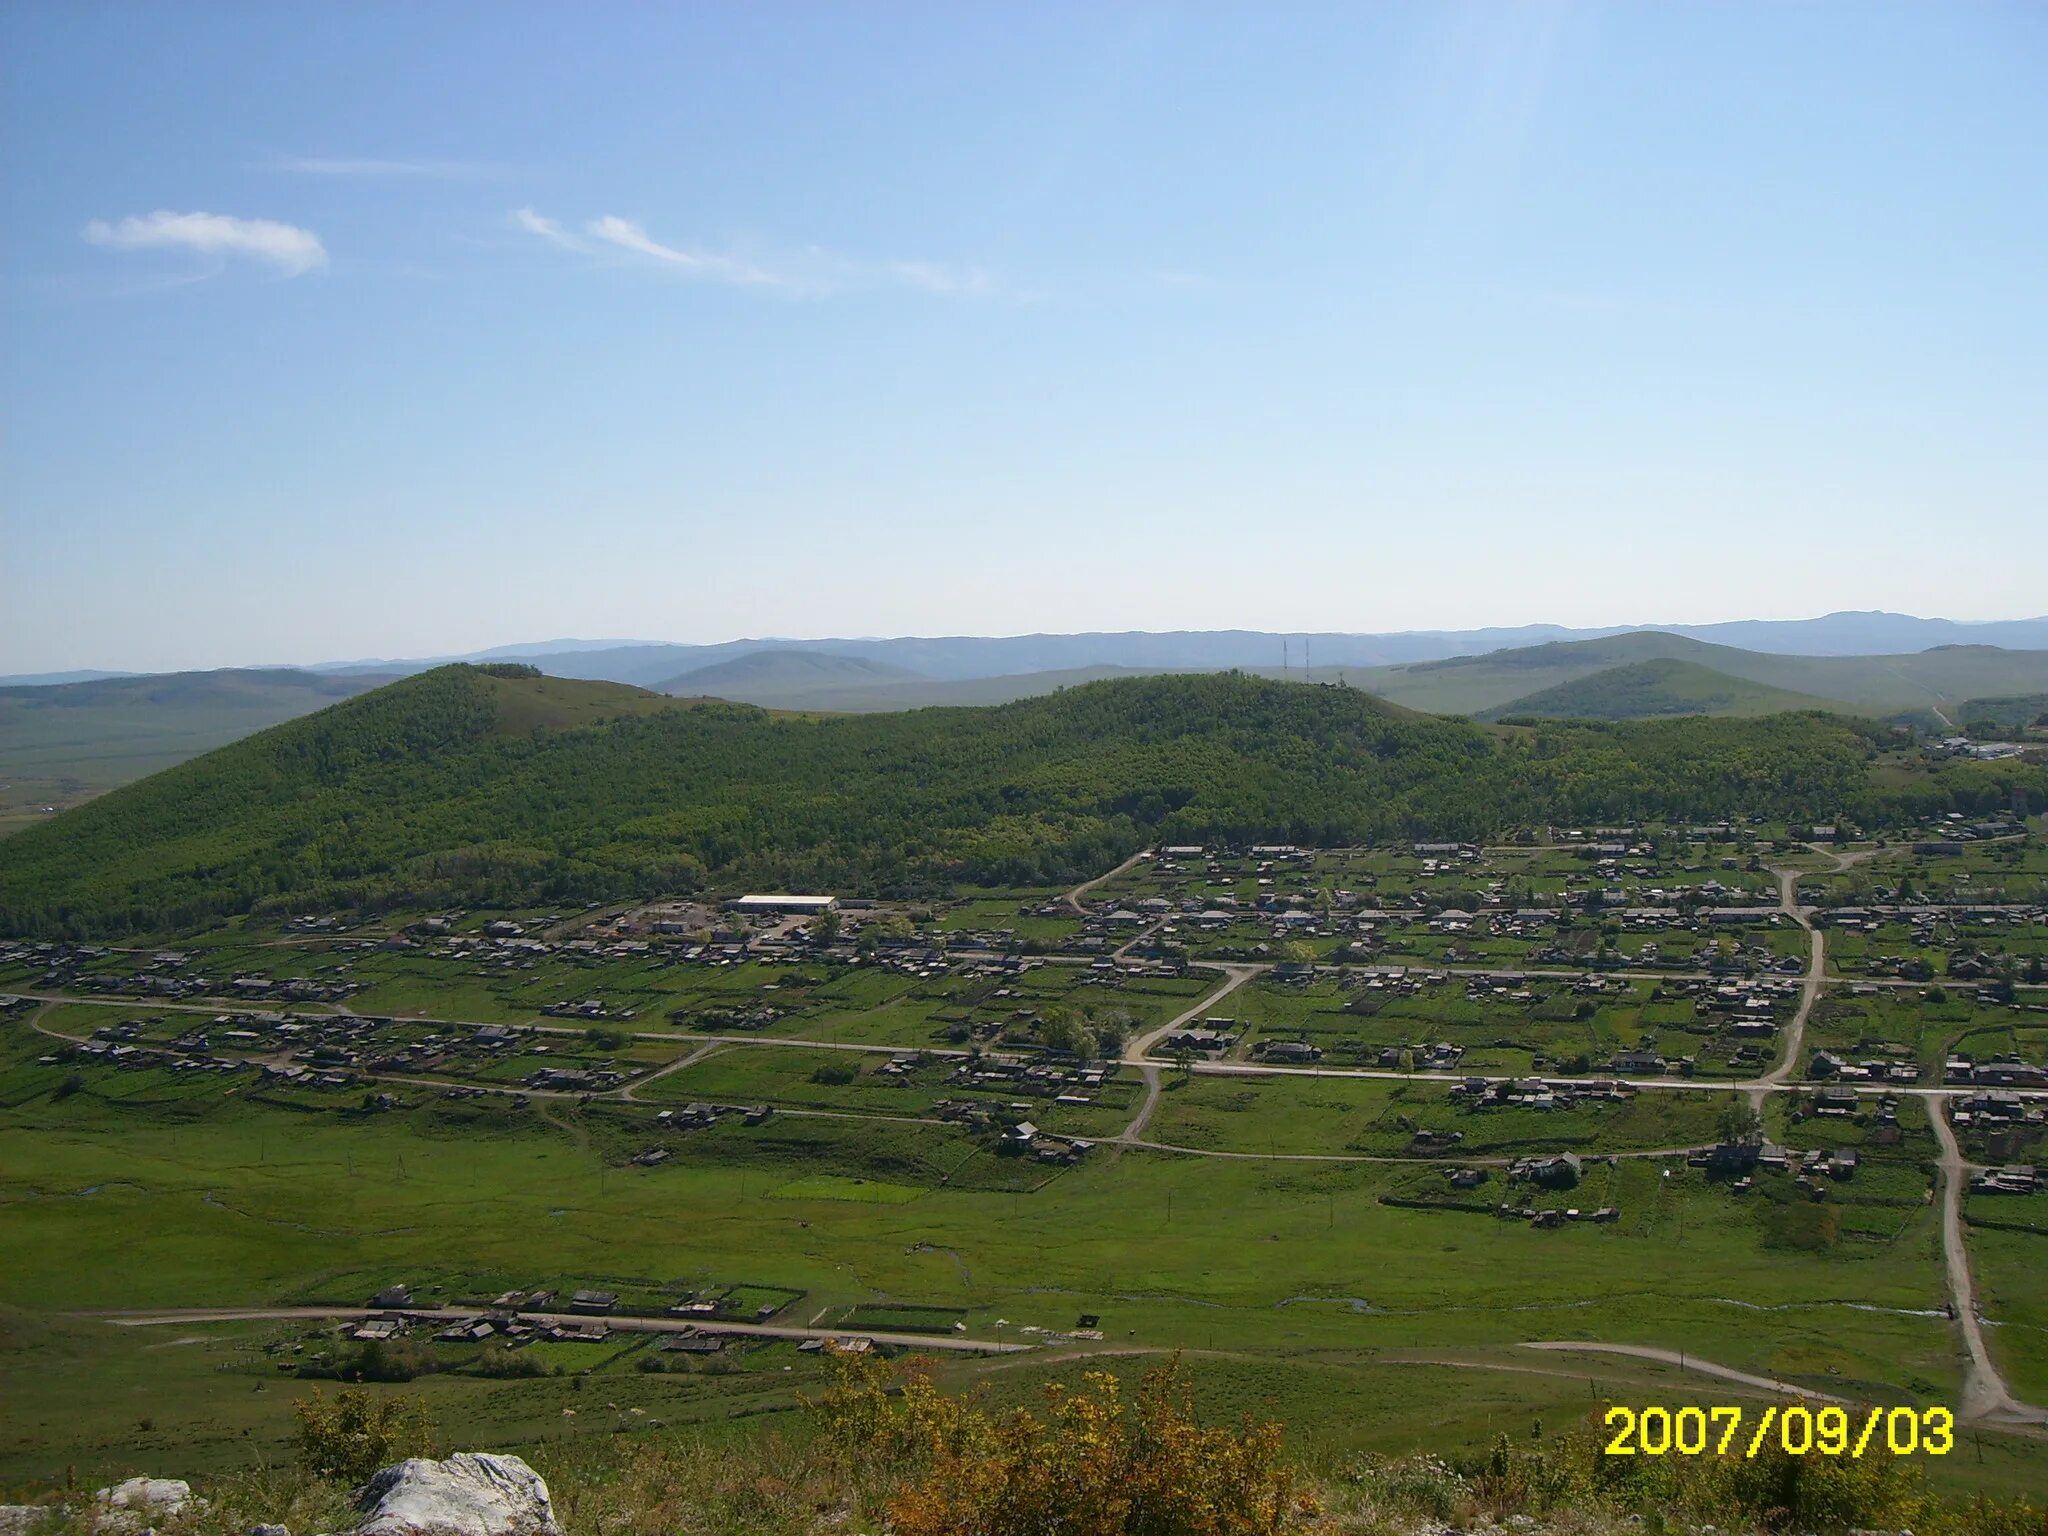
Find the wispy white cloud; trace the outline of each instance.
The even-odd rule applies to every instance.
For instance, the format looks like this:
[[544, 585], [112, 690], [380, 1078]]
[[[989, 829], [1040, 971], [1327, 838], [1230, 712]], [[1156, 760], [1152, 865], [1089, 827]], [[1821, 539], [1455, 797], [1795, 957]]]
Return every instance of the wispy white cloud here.
[[593, 248], [586, 242], [564, 228], [558, 221], [541, 215], [529, 206], [513, 210], [509, 217], [514, 227], [542, 238], [561, 248], [587, 254], [591, 253]]
[[587, 234], [629, 252], [681, 269], [692, 276], [743, 286], [792, 287], [788, 277], [773, 273], [729, 254], [672, 246], [652, 239], [640, 224], [611, 214], [587, 223]]
[[203, 254], [237, 256], [259, 261], [293, 276], [325, 266], [329, 258], [318, 236], [308, 229], [267, 219], [246, 219], [209, 213], [161, 210], [112, 222], [96, 219], [86, 225], [82, 236], [90, 243], [118, 250], [183, 249]]
[[504, 174], [503, 167], [471, 162], [436, 160], [408, 160], [367, 157], [328, 157], [288, 155], [275, 158], [270, 164], [277, 170], [297, 174], [340, 177], [413, 177], [450, 180], [495, 178]]
[[945, 298], [1014, 300], [1028, 297], [985, 269], [924, 260], [858, 260], [817, 247], [785, 252], [734, 251], [671, 243], [654, 238], [640, 223], [614, 214], [591, 219], [576, 232], [528, 207], [511, 213], [512, 225], [558, 247], [588, 256], [606, 257], [615, 252], [689, 279], [771, 291], [794, 297], [817, 297], [864, 289], [899, 288]]

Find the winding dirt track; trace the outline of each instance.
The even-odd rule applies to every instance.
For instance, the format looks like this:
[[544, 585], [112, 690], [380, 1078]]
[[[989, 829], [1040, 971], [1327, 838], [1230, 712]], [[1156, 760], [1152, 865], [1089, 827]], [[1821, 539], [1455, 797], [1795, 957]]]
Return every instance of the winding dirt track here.
[[1099, 876], [1078, 885], [1066, 893], [1064, 900], [1074, 912], [1085, 915], [1086, 909], [1082, 902], [1084, 895], [1136, 867], [1151, 858], [1151, 850], [1141, 850], [1112, 869]]
[[1535, 1341], [1524, 1343], [1521, 1347], [1535, 1350], [1596, 1353], [1622, 1355], [1676, 1366], [1765, 1391], [1827, 1403], [1842, 1404], [1846, 1399], [1780, 1380], [1748, 1373], [1701, 1359], [1689, 1353], [1648, 1346], [1619, 1343], [1576, 1341]]
[[1193, 1020], [1204, 1016], [1224, 998], [1258, 974], [1263, 967], [1255, 965], [1222, 965], [1225, 980], [1216, 988], [1205, 994], [1186, 1010], [1133, 1042], [1120, 1063], [1135, 1066], [1140, 1071], [1145, 1087], [1144, 1095], [1132, 1120], [1114, 1140], [1126, 1144], [1138, 1144], [1156, 1109], [1163, 1088], [1162, 1065], [1150, 1055], [1159, 1041]]

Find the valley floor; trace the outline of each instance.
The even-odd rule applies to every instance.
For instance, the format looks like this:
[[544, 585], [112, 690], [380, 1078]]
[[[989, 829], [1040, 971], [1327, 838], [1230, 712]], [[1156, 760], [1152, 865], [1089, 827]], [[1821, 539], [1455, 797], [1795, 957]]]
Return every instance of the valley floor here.
[[[1698, 1163], [1727, 1107], [1754, 1100], [1770, 1135], [1804, 1155], [1861, 1133], [1807, 1118], [1801, 1036], [1832, 981], [1827, 939], [1796, 895], [1801, 876], [1850, 863], [1829, 853], [1787, 867], [1778, 894], [1805, 938], [1803, 985], [1772, 1064], [1723, 1080], [1643, 1079], [1611, 1105], [1453, 1116], [1440, 1073], [1170, 1057], [1163, 1039], [1266, 981], [1267, 964], [1221, 960], [1131, 1000], [1141, 1024], [1085, 1102], [1021, 1106], [1086, 1152], [1075, 1161], [1014, 1156], [943, 1109], [967, 1054], [931, 1046], [905, 1083], [871, 1087], [875, 1058], [906, 1059], [884, 1024], [726, 1034], [634, 1025], [601, 1048], [632, 1068], [621, 1086], [552, 1091], [480, 1066], [366, 1073], [363, 1103], [177, 1064], [82, 1071], [63, 1054], [116, 1012], [148, 1006], [173, 1034], [216, 1003], [151, 1004], [0, 979], [22, 999], [0, 1035], [0, 1372], [11, 1408], [0, 1432], [0, 1479], [23, 1483], [240, 1459], [288, 1434], [290, 1401], [355, 1347], [342, 1336], [373, 1315], [410, 1316], [402, 1353], [452, 1441], [515, 1447], [654, 1424], [698, 1423], [718, 1434], [781, 1421], [818, 1374], [817, 1338], [943, 1345], [947, 1378], [1018, 1396], [1061, 1370], [1187, 1353], [1208, 1407], [1276, 1411], [1306, 1449], [1484, 1448], [1494, 1435], [1566, 1428], [1605, 1403], [1763, 1403], [1776, 1397], [1953, 1407], [1964, 1422], [1959, 1451], [1932, 1470], [1961, 1487], [2037, 1489], [2048, 1466], [2048, 1320], [2038, 1282], [2045, 1233], [1966, 1192], [1974, 1165], [1946, 1122], [1961, 1087], [1870, 1087], [1904, 1107], [1824, 1202], [1765, 1179], [1746, 1197]], [[1582, 1158], [1575, 1190], [1506, 1197], [1575, 1213], [1553, 1224], [1500, 1214], [1510, 1163], [1569, 1148]], [[759, 1124], [719, 1116], [681, 1138], [656, 1128], [700, 1099], [764, 1104]], [[522, 1338], [428, 1342], [450, 1320], [518, 1313]], [[561, 1301], [579, 1290], [609, 1293], [598, 1340]], [[521, 1027], [571, 1058], [584, 1030], [527, 1017]], [[1458, 1168], [1480, 1175], [1484, 1192], [1461, 1198], [1447, 1179]], [[403, 1282], [402, 1303], [369, 1300]]]

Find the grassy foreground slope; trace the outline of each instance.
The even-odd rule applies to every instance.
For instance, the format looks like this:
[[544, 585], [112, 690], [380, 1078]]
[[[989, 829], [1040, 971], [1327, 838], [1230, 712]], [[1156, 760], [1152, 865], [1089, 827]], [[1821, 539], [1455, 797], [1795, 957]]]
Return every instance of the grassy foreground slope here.
[[777, 718], [752, 707], [670, 701], [637, 689], [453, 666], [416, 676], [230, 746], [97, 800], [0, 844], [0, 930], [104, 935], [184, 927], [251, 910], [599, 899], [734, 881], [911, 892], [962, 881], [1030, 883], [1094, 873], [1147, 843], [1219, 836], [1334, 844], [1418, 835], [1480, 839], [1519, 825], [1642, 817], [1848, 817], [1875, 824], [1929, 809], [2002, 809], [2020, 792], [2048, 798], [2048, 771], [2021, 763], [1878, 766], [1877, 728], [1821, 714], [1495, 729], [1412, 714], [1350, 689], [1277, 684], [1231, 674], [1103, 682], [1005, 706], [821, 719]]
[[1488, 713], [1493, 718], [1536, 717], [1623, 720], [1694, 714], [1744, 716], [1841, 707], [1832, 701], [1724, 674], [1699, 664], [1674, 658], [1658, 658], [1609, 668], [1580, 679], [1541, 690]]

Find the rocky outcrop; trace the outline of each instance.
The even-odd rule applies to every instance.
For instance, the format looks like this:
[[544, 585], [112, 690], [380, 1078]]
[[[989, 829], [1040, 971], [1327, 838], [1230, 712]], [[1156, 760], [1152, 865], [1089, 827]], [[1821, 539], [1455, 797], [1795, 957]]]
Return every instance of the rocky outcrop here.
[[380, 1470], [364, 1488], [357, 1503], [364, 1516], [354, 1536], [560, 1536], [545, 1481], [519, 1457], [461, 1452], [443, 1461], [415, 1458]]

